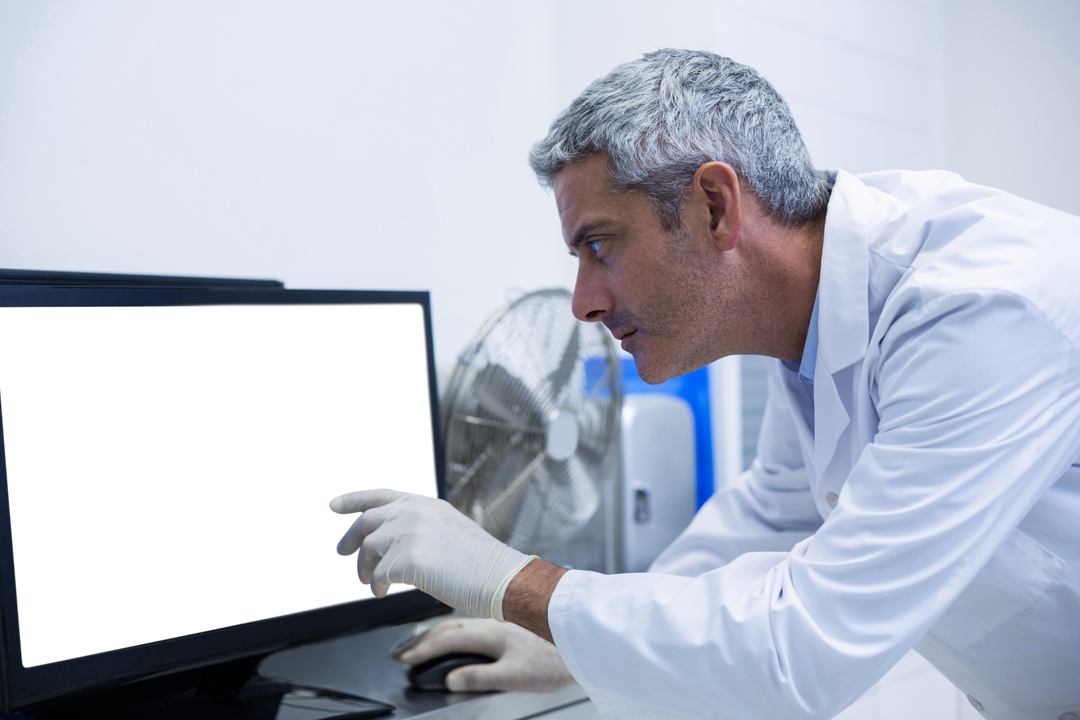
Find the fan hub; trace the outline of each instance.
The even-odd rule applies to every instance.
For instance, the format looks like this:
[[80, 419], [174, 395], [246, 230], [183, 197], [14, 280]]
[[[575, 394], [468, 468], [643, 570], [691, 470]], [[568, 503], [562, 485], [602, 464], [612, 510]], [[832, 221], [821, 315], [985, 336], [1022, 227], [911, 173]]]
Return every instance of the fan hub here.
[[557, 461], [564, 461], [573, 456], [577, 449], [579, 438], [579, 427], [576, 414], [572, 410], [566, 409], [556, 409], [551, 415], [548, 421], [545, 434], [545, 446], [549, 457]]

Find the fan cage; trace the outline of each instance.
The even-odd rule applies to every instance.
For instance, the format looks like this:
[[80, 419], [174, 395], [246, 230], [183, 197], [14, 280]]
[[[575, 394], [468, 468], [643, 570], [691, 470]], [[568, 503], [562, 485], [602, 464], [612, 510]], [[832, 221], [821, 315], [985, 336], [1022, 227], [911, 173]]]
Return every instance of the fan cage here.
[[[442, 421], [448, 500], [495, 537], [520, 550], [539, 554], [559, 545], [581, 528], [599, 507], [606, 484], [613, 481], [618, 470], [618, 437], [622, 392], [620, 367], [610, 335], [601, 324], [580, 322], [573, 317], [570, 293], [559, 288], [529, 293], [492, 315], [459, 360], [449, 382], [443, 406]], [[565, 435], [567, 426], [576, 426], [576, 444]], [[557, 425], [563, 437], [553, 438]]]

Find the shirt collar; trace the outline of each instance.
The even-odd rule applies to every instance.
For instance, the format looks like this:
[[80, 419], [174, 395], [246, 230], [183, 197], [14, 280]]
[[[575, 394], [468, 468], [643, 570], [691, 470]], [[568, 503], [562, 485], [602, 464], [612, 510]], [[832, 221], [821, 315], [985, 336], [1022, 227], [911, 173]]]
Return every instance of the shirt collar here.
[[813, 384], [818, 346], [818, 321], [819, 291], [816, 295], [806, 339], [802, 356], [800, 360], [781, 361], [783, 365], [790, 371], [798, 373], [799, 380], [807, 384]]

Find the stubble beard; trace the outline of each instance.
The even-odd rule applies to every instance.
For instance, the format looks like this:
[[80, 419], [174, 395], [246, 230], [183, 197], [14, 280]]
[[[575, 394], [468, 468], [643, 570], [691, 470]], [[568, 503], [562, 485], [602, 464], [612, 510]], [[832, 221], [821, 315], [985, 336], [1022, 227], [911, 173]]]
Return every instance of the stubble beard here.
[[609, 330], [630, 327], [637, 328], [636, 345], [632, 347], [638, 375], [647, 383], [656, 384], [701, 368], [719, 357], [712, 348], [711, 339], [726, 322], [727, 313], [724, 304], [715, 302], [716, 278], [711, 277], [706, 269], [705, 256], [684, 229], [677, 229], [670, 233], [663, 260], [656, 267], [657, 279], [652, 297], [645, 299], [636, 311], [625, 308], [603, 319]]

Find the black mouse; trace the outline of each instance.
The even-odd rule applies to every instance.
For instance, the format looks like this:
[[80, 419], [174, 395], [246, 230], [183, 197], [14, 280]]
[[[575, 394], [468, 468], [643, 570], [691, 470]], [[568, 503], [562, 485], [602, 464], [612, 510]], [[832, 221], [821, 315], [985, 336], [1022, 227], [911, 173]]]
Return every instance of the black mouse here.
[[428, 690], [447, 691], [445, 680], [447, 674], [454, 669], [467, 665], [492, 663], [496, 659], [486, 655], [475, 653], [451, 653], [438, 656], [410, 667], [406, 672], [411, 687], [422, 690]]

